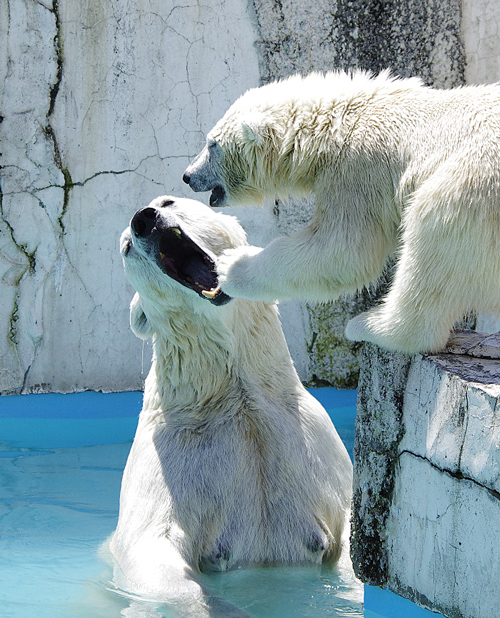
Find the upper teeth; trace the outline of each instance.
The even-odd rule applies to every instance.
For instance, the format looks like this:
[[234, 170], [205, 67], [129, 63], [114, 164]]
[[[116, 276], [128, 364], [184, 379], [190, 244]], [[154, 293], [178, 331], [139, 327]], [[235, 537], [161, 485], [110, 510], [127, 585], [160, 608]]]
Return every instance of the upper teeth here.
[[182, 234], [181, 229], [173, 227], [175, 228], [171, 228], [171, 231], [179, 238], [180, 238]]

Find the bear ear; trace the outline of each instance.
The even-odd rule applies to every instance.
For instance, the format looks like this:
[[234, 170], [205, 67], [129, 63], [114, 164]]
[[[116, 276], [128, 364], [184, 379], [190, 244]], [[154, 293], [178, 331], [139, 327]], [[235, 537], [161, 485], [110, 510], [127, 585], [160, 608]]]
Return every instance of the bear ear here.
[[153, 336], [154, 332], [144, 312], [140, 303], [140, 297], [137, 292], [134, 296], [130, 306], [130, 325], [133, 332], [138, 338], [147, 339]]
[[244, 143], [252, 144], [256, 146], [260, 146], [264, 145], [266, 132], [265, 117], [263, 113], [254, 110], [246, 116], [241, 126], [242, 134]]

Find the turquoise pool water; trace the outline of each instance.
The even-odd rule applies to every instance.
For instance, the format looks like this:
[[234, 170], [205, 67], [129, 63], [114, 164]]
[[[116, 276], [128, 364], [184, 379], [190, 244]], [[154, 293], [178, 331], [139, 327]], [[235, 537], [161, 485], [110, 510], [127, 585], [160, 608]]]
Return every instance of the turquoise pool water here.
[[[71, 395], [40, 395], [0, 397], [0, 615], [4, 618], [121, 618], [131, 602], [113, 589], [111, 569], [100, 556], [100, 548], [116, 526], [121, 476], [132, 441], [142, 403], [142, 393], [124, 393], [112, 394], [83, 393]], [[230, 599], [256, 618], [360, 618], [440, 618], [389, 592], [367, 586], [363, 613], [363, 590], [347, 569], [292, 568], [244, 570], [206, 576], [204, 583], [215, 593]], [[312, 391], [329, 412], [351, 456], [353, 447], [356, 392], [321, 388]], [[143, 618], [172, 618], [168, 609], [136, 598], [134, 615]]]
[[[3, 618], [118, 618], [130, 602], [111, 588], [111, 570], [99, 556], [99, 548], [116, 527], [121, 476], [132, 441], [142, 400], [142, 393], [99, 394], [84, 393], [71, 395], [41, 395], [2, 397], [0, 401], [0, 614]], [[363, 617], [361, 588], [345, 569], [311, 568], [254, 569], [207, 576], [204, 583], [215, 592], [233, 601], [257, 618]], [[318, 389], [313, 392], [329, 411], [351, 454], [354, 435], [355, 392]], [[141, 616], [154, 618], [169, 617], [168, 609], [137, 599], [135, 608]]]

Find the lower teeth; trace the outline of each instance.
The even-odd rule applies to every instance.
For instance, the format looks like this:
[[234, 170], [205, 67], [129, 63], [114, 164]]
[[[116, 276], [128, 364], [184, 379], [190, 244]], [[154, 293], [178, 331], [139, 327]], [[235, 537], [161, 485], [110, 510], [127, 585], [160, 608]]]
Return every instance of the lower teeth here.
[[220, 286], [216, 286], [218, 287], [212, 290], [203, 290], [202, 289], [201, 294], [207, 298], [212, 299], [220, 292]]

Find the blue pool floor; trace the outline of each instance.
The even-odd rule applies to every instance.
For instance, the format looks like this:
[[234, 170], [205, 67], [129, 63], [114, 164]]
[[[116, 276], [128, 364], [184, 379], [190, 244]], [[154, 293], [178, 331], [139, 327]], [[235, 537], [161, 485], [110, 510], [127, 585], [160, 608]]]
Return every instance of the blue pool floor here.
[[[111, 394], [85, 393], [66, 395], [40, 395], [0, 397], [0, 563], [0, 615], [5, 618], [120, 618], [129, 601], [109, 589], [113, 571], [99, 555], [99, 548], [116, 527], [121, 477], [133, 437], [142, 403], [142, 393]], [[377, 589], [367, 592], [373, 607], [362, 612], [362, 588], [347, 570], [293, 567], [281, 569], [255, 569], [210, 576], [206, 583], [216, 594], [220, 594], [242, 606], [256, 618], [321, 618], [325, 616], [379, 618], [424, 618], [423, 614], [413, 613], [407, 607], [400, 614], [397, 605], [399, 598], [394, 595], [394, 613], [378, 613], [384, 605], [391, 605], [380, 594], [391, 594]], [[312, 391], [329, 412], [352, 458], [356, 392], [321, 388]], [[169, 618], [168, 608], [153, 608], [145, 604], [139, 609], [142, 617]]]

